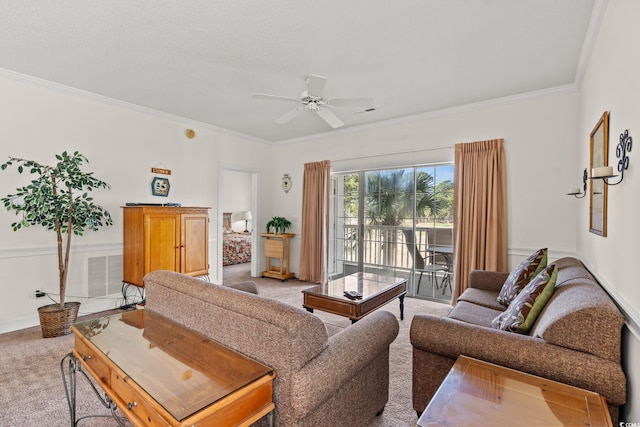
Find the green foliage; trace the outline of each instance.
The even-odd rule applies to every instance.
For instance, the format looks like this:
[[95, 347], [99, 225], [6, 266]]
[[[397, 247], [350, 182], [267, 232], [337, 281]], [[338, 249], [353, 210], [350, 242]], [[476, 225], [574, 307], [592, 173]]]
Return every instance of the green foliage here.
[[[89, 193], [95, 188], [110, 188], [108, 184], [94, 177], [92, 173], [83, 172], [81, 168], [89, 160], [77, 151], [70, 155], [66, 151], [55, 156], [58, 162], [53, 166], [41, 164], [32, 160], [10, 157], [8, 161], [0, 166], [0, 170], [5, 170], [14, 164], [20, 174], [26, 172], [35, 176], [28, 185], [17, 188], [15, 194], [10, 194], [0, 199], [8, 211], [14, 210], [16, 215], [22, 214], [21, 219], [10, 225], [14, 231], [34, 225], [39, 225], [48, 230], [57, 232], [60, 292], [60, 306], [64, 306], [64, 299], [71, 238], [72, 234], [82, 236], [85, 230], [97, 231], [99, 227], [113, 224], [110, 214], [103, 208], [95, 204]], [[66, 246], [63, 252], [63, 234], [67, 235]]]
[[365, 176], [367, 186], [365, 199], [366, 203], [366, 216], [372, 224], [401, 226], [405, 219], [414, 217], [414, 204], [417, 217], [425, 216], [435, 208], [433, 177], [425, 172], [419, 171], [414, 175], [412, 169], [398, 169], [400, 170], [367, 172]]
[[435, 197], [436, 212], [434, 214], [435, 218], [439, 221], [452, 223], [454, 219], [453, 217], [454, 195], [454, 183], [450, 180], [446, 180], [441, 182], [436, 186]]
[[287, 228], [291, 227], [292, 223], [287, 219], [283, 217], [274, 216], [271, 220], [267, 222], [266, 227], [267, 233], [270, 233], [271, 228], [274, 228], [276, 234], [285, 232]]
[[345, 201], [345, 215], [352, 218], [358, 218], [359, 187], [359, 178], [358, 174], [351, 174], [346, 176], [344, 181]]

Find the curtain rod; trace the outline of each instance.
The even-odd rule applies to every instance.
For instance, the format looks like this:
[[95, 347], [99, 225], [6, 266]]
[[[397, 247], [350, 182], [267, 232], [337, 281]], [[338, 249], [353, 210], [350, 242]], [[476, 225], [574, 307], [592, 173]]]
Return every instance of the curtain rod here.
[[366, 155], [348, 158], [338, 159], [334, 160], [330, 160], [331, 163], [338, 162], [364, 159], [368, 158], [383, 157], [395, 155], [407, 154], [414, 153], [430, 151], [445, 149], [451, 149], [455, 146], [439, 146], [441, 147], [436, 147], [404, 151], [400, 152], [386, 153]]

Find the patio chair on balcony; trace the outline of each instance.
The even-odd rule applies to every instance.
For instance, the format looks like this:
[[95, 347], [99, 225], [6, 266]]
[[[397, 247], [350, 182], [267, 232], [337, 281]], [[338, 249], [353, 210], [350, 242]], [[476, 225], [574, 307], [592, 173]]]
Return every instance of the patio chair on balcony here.
[[[417, 284], [416, 293], [419, 293], [421, 281], [424, 273], [429, 273], [431, 282], [437, 290], [444, 285], [444, 281], [448, 278], [447, 274], [448, 270], [446, 265], [435, 262], [438, 254], [432, 253], [428, 254], [426, 260], [420, 252], [416, 250], [415, 257], [415, 271], [420, 273], [419, 279]], [[438, 283], [438, 273], [444, 274], [441, 283]]]
[[437, 283], [435, 288], [442, 288], [442, 294], [445, 295], [447, 287], [451, 293], [452, 291], [452, 287], [453, 265], [450, 254], [441, 252], [435, 250], [431, 252], [432, 262], [434, 265], [438, 265], [442, 267], [442, 279], [438, 287]]
[[[434, 250], [428, 249], [426, 255], [423, 256], [415, 242], [415, 236], [411, 230], [403, 230], [405, 241], [408, 251], [414, 262], [414, 270], [420, 273], [415, 293], [419, 293], [420, 286], [422, 278], [425, 273], [429, 273], [431, 282], [436, 289], [442, 288], [442, 294], [445, 294], [448, 287], [451, 293], [451, 286], [453, 271], [450, 254], [434, 248]], [[438, 284], [438, 275], [442, 275], [442, 280]]]

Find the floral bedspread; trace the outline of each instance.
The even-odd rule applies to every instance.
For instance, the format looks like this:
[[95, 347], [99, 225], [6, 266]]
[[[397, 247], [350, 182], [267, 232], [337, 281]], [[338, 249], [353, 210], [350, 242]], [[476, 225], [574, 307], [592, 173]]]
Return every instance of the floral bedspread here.
[[251, 235], [233, 233], [223, 235], [223, 266], [251, 262]]

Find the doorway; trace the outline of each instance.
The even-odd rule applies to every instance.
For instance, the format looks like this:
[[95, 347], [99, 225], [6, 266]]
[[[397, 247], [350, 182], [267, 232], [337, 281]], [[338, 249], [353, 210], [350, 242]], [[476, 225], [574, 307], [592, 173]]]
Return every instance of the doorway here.
[[218, 200], [216, 212], [217, 221], [216, 236], [216, 244], [217, 250], [215, 283], [224, 284], [224, 264], [235, 267], [234, 270], [243, 269], [249, 270], [252, 277], [258, 276], [259, 263], [255, 262], [259, 259], [260, 249], [258, 243], [258, 221], [260, 217], [258, 197], [259, 191], [259, 172], [255, 169], [243, 166], [219, 163], [218, 174]]

